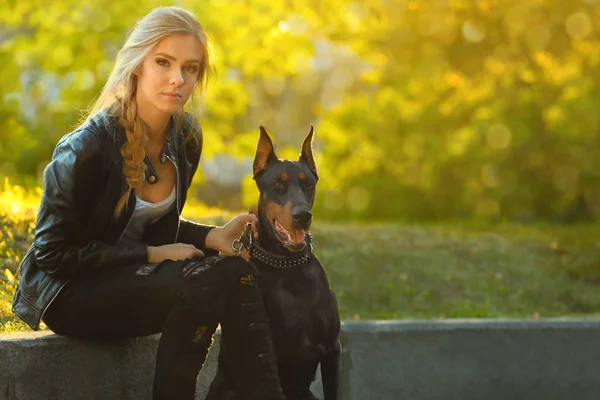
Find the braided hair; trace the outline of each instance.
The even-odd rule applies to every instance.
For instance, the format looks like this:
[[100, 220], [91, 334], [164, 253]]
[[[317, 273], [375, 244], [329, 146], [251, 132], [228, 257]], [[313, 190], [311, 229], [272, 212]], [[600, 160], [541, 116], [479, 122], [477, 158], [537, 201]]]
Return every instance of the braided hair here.
[[[119, 52], [113, 69], [97, 99], [87, 114], [86, 121], [103, 109], [109, 114], [117, 117], [125, 132], [126, 139], [121, 148], [121, 154], [123, 158], [123, 171], [128, 187], [115, 206], [114, 216], [118, 217], [126, 207], [132, 190], [141, 186], [145, 178], [145, 164], [147, 136], [147, 127], [143, 120], [139, 117], [136, 100], [137, 77], [135, 73], [151, 50], [163, 39], [174, 34], [191, 34], [200, 41], [203, 52], [195, 91], [201, 91], [205, 86], [209, 75], [213, 70], [207, 36], [194, 14], [189, 10], [176, 6], [156, 8], [139, 20]], [[179, 128], [182, 123], [184, 114], [183, 109], [178, 112], [176, 122]]]

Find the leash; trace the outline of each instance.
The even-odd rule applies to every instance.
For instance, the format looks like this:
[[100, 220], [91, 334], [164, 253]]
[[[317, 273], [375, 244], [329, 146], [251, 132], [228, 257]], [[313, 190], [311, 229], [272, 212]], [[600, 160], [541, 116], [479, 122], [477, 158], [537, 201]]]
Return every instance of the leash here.
[[313, 258], [312, 235], [307, 235], [308, 246], [302, 253], [289, 256], [282, 256], [271, 253], [261, 247], [253, 240], [251, 223], [247, 223], [241, 235], [232, 242], [232, 248], [235, 252], [235, 254], [239, 256], [243, 247], [246, 247], [249, 251], [251, 259], [254, 259], [272, 267], [285, 269], [286, 268], [296, 267], [301, 265]]

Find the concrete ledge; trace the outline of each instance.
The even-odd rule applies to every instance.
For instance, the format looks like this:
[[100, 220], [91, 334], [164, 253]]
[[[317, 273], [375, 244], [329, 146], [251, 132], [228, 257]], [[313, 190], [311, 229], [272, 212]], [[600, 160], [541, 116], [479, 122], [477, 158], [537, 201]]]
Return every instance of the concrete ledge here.
[[[500, 400], [511, 399], [577, 400], [598, 399], [600, 394], [600, 321], [588, 320], [447, 320], [443, 321], [388, 321], [344, 322], [342, 329], [343, 346], [341, 390], [343, 400], [388, 399]], [[0, 400], [119, 400], [150, 400], [154, 359], [159, 336], [117, 341], [90, 341], [60, 337], [47, 332], [0, 335]], [[203, 399], [207, 386], [214, 375], [219, 339], [218, 335], [198, 382], [197, 399]], [[316, 396], [322, 398], [319, 376], [313, 387]]]

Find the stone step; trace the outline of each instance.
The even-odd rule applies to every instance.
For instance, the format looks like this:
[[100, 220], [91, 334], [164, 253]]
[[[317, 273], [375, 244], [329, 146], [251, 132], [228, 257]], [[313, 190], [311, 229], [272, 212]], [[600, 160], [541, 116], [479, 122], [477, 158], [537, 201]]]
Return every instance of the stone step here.
[[[380, 321], [344, 322], [342, 328], [342, 361], [341, 394], [343, 400], [394, 399], [493, 400], [497, 399], [590, 400], [600, 398], [600, 321], [590, 320], [445, 320], [441, 321]], [[48, 332], [0, 334], [0, 400], [150, 400], [155, 356], [159, 335], [127, 340], [93, 341], [61, 337]], [[220, 335], [218, 335], [198, 382], [197, 399], [203, 399], [208, 385], [214, 375]], [[320, 377], [318, 373], [312, 391], [321, 399]]]

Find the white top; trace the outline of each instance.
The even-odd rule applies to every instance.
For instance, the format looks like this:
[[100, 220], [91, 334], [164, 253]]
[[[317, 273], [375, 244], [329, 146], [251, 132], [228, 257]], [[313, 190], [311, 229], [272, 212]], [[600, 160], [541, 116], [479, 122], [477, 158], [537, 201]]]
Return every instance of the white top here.
[[169, 212], [173, 205], [176, 199], [175, 184], [173, 190], [167, 198], [159, 202], [155, 203], [148, 202], [136, 196], [136, 202], [135, 209], [127, 227], [123, 235], [122, 240], [133, 241], [139, 242], [143, 240], [143, 236], [147, 225], [154, 223]]

